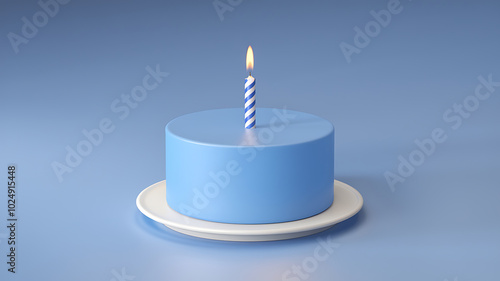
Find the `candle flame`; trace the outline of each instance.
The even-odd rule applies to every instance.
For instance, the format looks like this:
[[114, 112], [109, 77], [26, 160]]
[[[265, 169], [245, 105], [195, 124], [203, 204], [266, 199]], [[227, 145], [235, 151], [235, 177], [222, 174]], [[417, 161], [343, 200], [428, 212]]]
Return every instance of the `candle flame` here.
[[247, 50], [246, 61], [246, 67], [248, 71], [252, 71], [253, 69], [254, 63], [254, 59], [253, 50], [251, 46], [249, 46]]

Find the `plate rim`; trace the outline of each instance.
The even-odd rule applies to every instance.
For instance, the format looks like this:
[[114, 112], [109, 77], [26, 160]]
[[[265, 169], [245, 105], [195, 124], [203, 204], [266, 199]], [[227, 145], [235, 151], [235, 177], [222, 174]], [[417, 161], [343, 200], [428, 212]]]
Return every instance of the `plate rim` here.
[[[149, 186], [141, 191], [136, 200], [136, 206], [145, 216], [170, 228], [170, 226], [175, 228], [182, 229], [192, 232], [205, 233], [214, 235], [251, 236], [283, 235], [288, 234], [305, 232], [332, 226], [350, 218], [360, 211], [364, 202], [362, 195], [356, 189], [349, 185], [335, 179], [333, 185], [334, 190], [339, 188], [351, 193], [357, 199], [356, 203], [351, 205], [351, 209], [347, 213], [340, 217], [330, 221], [320, 221], [314, 224], [300, 224], [301, 221], [305, 221], [318, 216], [324, 215], [325, 211], [314, 216], [299, 220], [287, 222], [260, 224], [238, 224], [214, 222], [193, 218], [179, 213], [170, 208], [165, 200], [167, 206], [167, 210], [174, 212], [185, 220], [192, 223], [181, 223], [169, 220], [168, 218], [163, 218], [158, 216], [149, 210], [147, 206], [143, 206], [143, 199], [148, 192], [152, 192], [153, 189], [157, 189], [166, 188], [165, 179]], [[224, 228], [224, 226], [231, 226], [233, 229]], [[334, 201], [327, 211], [335, 204], [335, 198]], [[204, 226], [197, 226], [196, 223], [206, 225]]]

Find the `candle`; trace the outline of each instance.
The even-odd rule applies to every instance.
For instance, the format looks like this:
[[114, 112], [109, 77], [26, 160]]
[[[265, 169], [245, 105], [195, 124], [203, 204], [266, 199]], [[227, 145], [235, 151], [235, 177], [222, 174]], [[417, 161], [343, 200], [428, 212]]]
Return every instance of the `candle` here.
[[251, 72], [253, 69], [254, 60], [253, 55], [253, 51], [250, 45], [247, 50], [246, 62], [247, 68], [249, 72], [249, 76], [245, 80], [245, 129], [255, 129], [256, 119], [255, 115], [256, 113], [256, 109], [255, 86], [255, 78], [251, 76]]

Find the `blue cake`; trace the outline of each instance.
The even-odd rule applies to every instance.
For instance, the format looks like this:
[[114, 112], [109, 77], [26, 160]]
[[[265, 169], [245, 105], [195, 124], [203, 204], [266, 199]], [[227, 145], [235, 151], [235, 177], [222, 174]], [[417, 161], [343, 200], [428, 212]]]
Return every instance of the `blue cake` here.
[[203, 111], [180, 116], [166, 125], [166, 184], [167, 202], [172, 209], [182, 214], [199, 219], [216, 222], [243, 224], [257, 224], [276, 223], [299, 220], [319, 214], [331, 206], [333, 199], [334, 165], [334, 127], [330, 122], [314, 115], [285, 109], [257, 108], [256, 115], [257, 124], [255, 129], [245, 129], [243, 124], [244, 108], [234, 108]]

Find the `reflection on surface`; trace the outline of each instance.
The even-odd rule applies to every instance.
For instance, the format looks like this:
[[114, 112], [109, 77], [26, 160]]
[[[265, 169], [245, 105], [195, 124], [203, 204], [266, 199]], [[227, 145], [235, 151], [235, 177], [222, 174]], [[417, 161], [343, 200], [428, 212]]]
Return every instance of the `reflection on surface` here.
[[255, 130], [251, 130], [247, 129], [249, 130], [245, 130], [242, 136], [242, 138], [240, 142], [240, 145], [245, 146], [255, 146], [259, 144], [259, 142]]
[[136, 221], [139, 225], [138, 229], [142, 229], [141, 238], [151, 254], [151, 264], [142, 279], [147, 280], [156, 276], [165, 276], [165, 280], [288, 280], [331, 280], [334, 275], [335, 261], [341, 258], [342, 243], [338, 242], [339, 238], [355, 230], [362, 220], [364, 214], [363, 209], [358, 215], [321, 233], [296, 239], [265, 242], [232, 242], [209, 240], [183, 235], [149, 219], [138, 212]]

